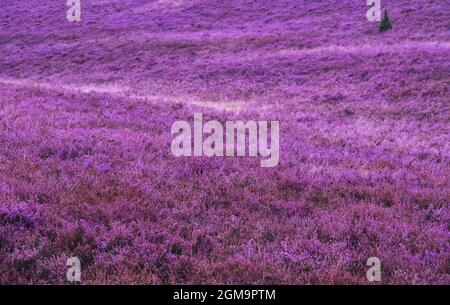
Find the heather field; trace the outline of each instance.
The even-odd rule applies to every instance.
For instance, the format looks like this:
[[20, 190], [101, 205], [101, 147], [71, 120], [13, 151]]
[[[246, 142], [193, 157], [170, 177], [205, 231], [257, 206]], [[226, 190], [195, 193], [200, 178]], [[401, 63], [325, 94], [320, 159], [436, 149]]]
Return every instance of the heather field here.
[[[0, 0], [0, 284], [66, 284], [67, 258], [79, 257], [82, 264], [82, 284], [370, 284], [366, 278], [368, 257], [380, 258], [383, 284], [450, 284], [450, 1], [425, 0], [382, 1], [382, 8], [388, 10], [394, 28], [380, 34], [377, 22], [368, 22], [366, 0], [208, 0], [82, 0], [82, 22], [66, 21], [66, 0]], [[171, 153], [172, 125], [177, 120], [193, 121], [194, 113], [203, 113], [203, 120], [280, 121], [280, 159], [276, 167], [262, 168], [258, 157], [176, 157]]]

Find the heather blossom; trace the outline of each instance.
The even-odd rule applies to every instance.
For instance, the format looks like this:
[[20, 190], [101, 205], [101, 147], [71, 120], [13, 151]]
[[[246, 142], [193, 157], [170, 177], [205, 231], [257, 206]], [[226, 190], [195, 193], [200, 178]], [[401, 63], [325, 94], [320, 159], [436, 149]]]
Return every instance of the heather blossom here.
[[[449, 1], [381, 0], [381, 10], [387, 10], [395, 27], [380, 34], [378, 22], [368, 22], [366, 1], [300, 1], [296, 0], [222, 1], [197, 1], [81, 0], [81, 22], [68, 22], [66, 1], [32, 0], [18, 1], [0, 1], [0, 284], [73, 284], [78, 277], [83, 284], [450, 284], [449, 266], [450, 180], [450, 111], [449, 107], [450, 49], [448, 26]], [[186, 122], [190, 126], [191, 144], [185, 158], [172, 154], [172, 143], [180, 133], [171, 133], [175, 122]], [[233, 127], [244, 130], [229, 147], [235, 157], [227, 157], [226, 122], [243, 122]], [[196, 138], [194, 126], [196, 113], [202, 115], [203, 134]], [[267, 136], [257, 137], [261, 122], [267, 122]], [[262, 167], [260, 162], [273, 160], [274, 167]], [[212, 138], [213, 126], [223, 130]]]

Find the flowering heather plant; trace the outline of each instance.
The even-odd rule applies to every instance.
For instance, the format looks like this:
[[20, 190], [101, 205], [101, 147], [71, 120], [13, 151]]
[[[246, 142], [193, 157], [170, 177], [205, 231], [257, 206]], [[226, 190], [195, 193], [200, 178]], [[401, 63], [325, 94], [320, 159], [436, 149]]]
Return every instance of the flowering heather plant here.
[[[382, 1], [395, 20], [395, 28], [381, 35], [374, 24], [367, 21], [365, 1], [205, 1], [83, 0], [81, 23], [66, 21], [66, 1], [30, 0], [25, 2], [1, 1], [0, 6], [0, 284], [66, 284], [67, 258], [78, 257], [82, 264], [82, 284], [366, 284], [367, 258], [378, 257], [382, 265], [382, 284], [449, 284], [450, 164], [450, 43], [448, 33], [448, 1]], [[204, 121], [273, 121], [280, 121], [278, 165], [262, 169], [258, 159], [247, 156], [237, 158], [197, 157], [176, 158], [171, 151], [173, 122], [194, 120], [194, 113], [202, 113]]]

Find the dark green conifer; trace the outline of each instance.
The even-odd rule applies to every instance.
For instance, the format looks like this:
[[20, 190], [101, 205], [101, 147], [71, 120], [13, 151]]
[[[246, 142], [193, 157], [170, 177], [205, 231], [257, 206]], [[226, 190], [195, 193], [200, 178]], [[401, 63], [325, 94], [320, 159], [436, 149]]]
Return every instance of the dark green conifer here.
[[379, 27], [380, 32], [384, 32], [388, 30], [393, 28], [392, 24], [388, 16], [388, 14], [386, 10], [385, 10], [383, 19], [382, 20]]

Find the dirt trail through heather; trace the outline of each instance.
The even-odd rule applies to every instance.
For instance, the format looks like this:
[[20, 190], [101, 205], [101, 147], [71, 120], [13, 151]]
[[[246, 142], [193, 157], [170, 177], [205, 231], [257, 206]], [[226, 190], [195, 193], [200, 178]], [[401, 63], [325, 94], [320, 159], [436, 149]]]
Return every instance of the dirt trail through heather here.
[[368, 53], [393, 53], [402, 52], [406, 50], [419, 49], [425, 51], [433, 51], [437, 49], [450, 49], [450, 42], [434, 41], [410, 41], [406, 42], [402, 42], [393, 44], [370, 44], [354, 45], [346, 46], [336, 45], [312, 48], [308, 49], [293, 49], [283, 50], [279, 53], [284, 54], [287, 52], [302, 54], [310, 54], [326, 52], [327, 53], [357, 53], [361, 52]]
[[[310, 48], [291, 48], [283, 49], [272, 52], [267, 52], [267, 50], [253, 51], [241, 54], [240, 56], [236, 58], [235, 62], [243, 62], [255, 59], [262, 60], [260, 59], [274, 58], [282, 56], [298, 56], [338, 54], [354, 54], [358, 53], [368, 55], [366, 54], [393, 53], [400, 53], [413, 50], [418, 50], [426, 52], [445, 51], [450, 49], [450, 42], [442, 41], [406, 41], [393, 44], [370, 44], [348, 45], [336, 45], [322, 46]], [[218, 55], [217, 60], [222, 59], [223, 54]]]
[[189, 104], [195, 106], [208, 108], [220, 111], [230, 111], [237, 112], [241, 110], [244, 103], [239, 101], [225, 102], [221, 102], [203, 101], [194, 97], [188, 96], [172, 96], [152, 94], [152, 95], [134, 92], [136, 91], [126, 86], [111, 84], [113, 85], [95, 85], [91, 84], [81, 85], [54, 84], [42, 81], [38, 81], [27, 79], [13, 79], [0, 76], [0, 84], [11, 85], [28, 88], [36, 88], [55, 91], [83, 93], [98, 93], [107, 94], [116, 97], [124, 97], [142, 100], [145, 101], [162, 101], [175, 104], [180, 103]]
[[[0, 75], [0, 83], [30, 88], [39, 88], [49, 90], [72, 92], [91, 93], [100, 93], [107, 94], [118, 97], [125, 97], [149, 101], [162, 101], [170, 103], [181, 103], [213, 109], [213, 110], [238, 112], [242, 110], [247, 103], [243, 101], [231, 101], [225, 102], [205, 101], [193, 96], [173, 96], [158, 94], [149, 94], [145, 92], [135, 90], [127, 86], [120, 84], [106, 84], [102, 85], [88, 84], [77, 84], [57, 83], [48, 82], [43, 80], [21, 79], [8, 78]], [[267, 53], [266, 51], [252, 52], [245, 54], [236, 58], [237, 61], [242, 61], [281, 56], [300, 56], [316, 54], [329, 54], [362, 53], [369, 54], [402, 52], [415, 49], [426, 52], [430, 52], [446, 50], [450, 50], [450, 42], [436, 41], [407, 41], [394, 44], [368, 44], [344, 46], [339, 45], [323, 46], [319, 47], [298, 49], [294, 48], [280, 50], [272, 53]]]

